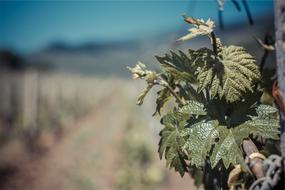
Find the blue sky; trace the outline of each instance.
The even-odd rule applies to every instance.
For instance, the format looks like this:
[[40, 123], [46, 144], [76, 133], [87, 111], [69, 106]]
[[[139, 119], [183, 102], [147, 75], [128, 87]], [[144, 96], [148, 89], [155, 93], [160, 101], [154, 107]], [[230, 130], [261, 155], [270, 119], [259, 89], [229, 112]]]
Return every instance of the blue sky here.
[[[189, 16], [217, 19], [217, 7], [216, 0], [167, 0], [157, 0], [141, 1], [137, 0], [129, 1], [116, 0], [111, 1], [100, 1], [3, 1], [0, 2], [0, 47], [12, 49], [21, 52], [31, 52], [44, 47], [52, 42], [59, 41], [67, 42], [73, 44], [81, 43], [90, 41], [123, 40], [156, 34], [165, 30], [174, 29], [181, 26], [182, 22], [182, 14], [186, 12]], [[226, 4], [224, 15], [225, 19], [225, 25], [231, 22], [241, 22], [246, 21], [245, 11], [237, 12], [232, 3], [228, 0]], [[273, 4], [272, 0], [249, 0], [249, 6], [253, 15], [263, 14], [273, 10]]]

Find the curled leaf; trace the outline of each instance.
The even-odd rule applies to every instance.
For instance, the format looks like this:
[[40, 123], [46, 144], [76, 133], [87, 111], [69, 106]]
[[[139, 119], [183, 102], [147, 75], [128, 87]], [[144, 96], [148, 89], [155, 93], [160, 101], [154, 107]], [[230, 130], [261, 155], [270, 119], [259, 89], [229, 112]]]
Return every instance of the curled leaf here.
[[146, 65], [140, 62], [138, 62], [138, 63], [134, 68], [128, 67], [126, 68], [129, 69], [131, 71], [133, 79], [143, 79], [145, 78], [148, 84], [149, 83], [154, 83], [154, 82], [157, 78], [156, 72], [152, 71], [146, 69]]
[[195, 27], [188, 30], [190, 33], [178, 39], [180, 41], [182, 41], [189, 40], [198, 36], [203, 35], [209, 36], [213, 30], [215, 26], [214, 22], [209, 19], [206, 22], [202, 19], [197, 19], [185, 16], [184, 15], [184, 20], [189, 23], [193, 25]]
[[141, 78], [145, 76], [146, 74], [146, 67], [143, 63], [139, 62], [138, 63], [134, 68], [128, 67], [126, 68], [130, 70], [133, 76], [133, 79]]
[[137, 101], [137, 105], [142, 105], [145, 97], [153, 86], [155, 85], [153, 84], [149, 84], [145, 90], [143, 90], [143, 92], [138, 96]]

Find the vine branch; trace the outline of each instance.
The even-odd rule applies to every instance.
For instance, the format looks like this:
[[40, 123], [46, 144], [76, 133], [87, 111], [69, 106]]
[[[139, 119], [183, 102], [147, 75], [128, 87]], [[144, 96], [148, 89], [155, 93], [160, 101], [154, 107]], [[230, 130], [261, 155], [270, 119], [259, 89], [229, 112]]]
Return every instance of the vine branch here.
[[211, 32], [212, 45], [214, 53], [217, 55], [218, 55], [218, 51], [217, 46], [216, 37], [214, 33], [215, 32]]
[[263, 166], [263, 160], [261, 158], [257, 157], [255, 157], [251, 159], [250, 156], [254, 153], [259, 153], [259, 152], [256, 146], [251, 139], [244, 139], [242, 143], [243, 149], [249, 159], [249, 166], [254, 175], [258, 178], [264, 177]]
[[170, 92], [176, 99], [179, 103], [179, 104], [183, 106], [184, 105], [186, 104], [184, 100], [180, 98], [174, 90], [165, 80], [161, 80], [160, 84], [168, 89]]

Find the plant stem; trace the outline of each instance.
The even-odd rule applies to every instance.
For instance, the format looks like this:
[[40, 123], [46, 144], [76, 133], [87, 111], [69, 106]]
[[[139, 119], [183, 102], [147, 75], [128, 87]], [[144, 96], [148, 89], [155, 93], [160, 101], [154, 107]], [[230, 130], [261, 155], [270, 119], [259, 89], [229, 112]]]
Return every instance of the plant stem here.
[[[252, 167], [250, 168], [254, 175], [258, 178], [264, 177], [263, 166], [263, 160], [259, 158], [252, 158], [254, 159], [250, 160], [250, 165], [252, 165]], [[242, 144], [244, 151], [249, 158], [252, 153], [259, 153], [259, 152], [256, 146], [251, 139], [247, 139], [243, 140]]]
[[251, 13], [247, 4], [246, 0], [242, 0], [242, 2], [244, 6], [246, 12], [250, 25], [253, 25], [254, 24], [253, 19], [251, 15]]
[[184, 100], [180, 98], [174, 90], [173, 88], [172, 90], [172, 88], [166, 81], [162, 80], [160, 84], [165, 87], [168, 88], [168, 89], [170, 92], [176, 99], [179, 103], [181, 105], [185, 105], [186, 104]]
[[219, 20], [220, 28], [222, 31], [224, 29], [223, 16], [223, 10], [220, 10], [219, 8], [218, 12], [218, 16]]
[[166, 86], [169, 90], [172, 95], [176, 98], [179, 103], [179, 104], [184, 105], [185, 105], [185, 103], [176, 93], [169, 85], [166, 85]]
[[216, 40], [216, 36], [215, 36], [214, 32], [211, 32], [211, 36], [212, 42], [213, 50], [216, 55], [218, 55], [217, 44]]
[[210, 100], [210, 95], [208, 87], [205, 91], [207, 101], [209, 102]]

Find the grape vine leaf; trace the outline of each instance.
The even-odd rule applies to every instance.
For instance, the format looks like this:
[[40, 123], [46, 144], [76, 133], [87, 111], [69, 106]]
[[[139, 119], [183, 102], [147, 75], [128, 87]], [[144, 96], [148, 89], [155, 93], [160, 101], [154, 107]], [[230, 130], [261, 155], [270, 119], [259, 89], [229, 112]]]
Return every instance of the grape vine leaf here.
[[161, 112], [161, 110], [166, 103], [167, 102], [168, 102], [171, 97], [171, 94], [167, 88], [164, 88], [160, 90], [157, 93], [156, 106], [156, 110], [153, 114], [153, 116], [157, 114], [157, 113], [160, 114]]
[[242, 93], [245, 93], [249, 91], [253, 93], [253, 87], [256, 83], [256, 82], [260, 80], [260, 72], [255, 60], [244, 48], [237, 46], [230, 45], [232, 46], [225, 46], [222, 51], [222, 60], [224, 67], [224, 73], [222, 82], [223, 84], [222, 90], [222, 94], [229, 102], [233, 102], [242, 99]]
[[[157, 114], [158, 112], [159, 116], [161, 114], [161, 110], [164, 106], [171, 98], [172, 97], [170, 92], [168, 88], [165, 87], [163, 88], [157, 92], [156, 105], [156, 109], [154, 113], [153, 112], [153, 116]], [[168, 83], [171, 88], [175, 89], [176, 86], [175, 85], [173, 77], [170, 75], [165, 74], [161, 74], [161, 77]]]
[[224, 97], [229, 102], [234, 102], [240, 100], [245, 92], [253, 92], [253, 88], [256, 83], [260, 78], [260, 74], [259, 69], [254, 58], [242, 47], [236, 46], [230, 45], [232, 46], [224, 46], [219, 55], [221, 56], [215, 56], [213, 52], [204, 48], [196, 51], [202, 51], [203, 55], [202, 57], [205, 61], [203, 62], [203, 66], [199, 66], [196, 71], [200, 91], [205, 89], [209, 88], [212, 96], [219, 94], [220, 98]]
[[208, 156], [212, 146], [213, 145], [215, 140], [219, 135], [217, 130], [216, 129], [218, 122], [216, 121], [207, 121], [203, 120], [203, 121], [196, 123], [188, 128], [187, 128], [182, 131], [181, 132], [181, 136], [186, 137], [184, 136], [188, 136], [188, 139], [183, 146], [183, 151], [187, 152], [191, 162], [191, 165], [195, 165], [197, 167], [202, 167], [204, 164], [205, 158]]
[[243, 124], [242, 125], [244, 129], [250, 130], [250, 133], [256, 136], [262, 137], [266, 139], [270, 138], [271, 139], [278, 140], [280, 132], [279, 127], [280, 127], [279, 120], [276, 114], [278, 110], [275, 108], [271, 106], [267, 105], [259, 105], [256, 109], [257, 116], [251, 116], [251, 119]]
[[229, 102], [234, 102], [242, 99], [244, 93], [253, 92], [253, 88], [260, 79], [260, 72], [255, 60], [244, 48], [232, 45], [230, 46], [224, 46], [218, 56], [211, 50], [207, 48], [202, 48], [195, 51], [193, 50], [189, 50], [187, 55], [179, 50], [179, 54], [172, 52], [162, 57], [156, 56], [157, 59], [165, 72], [174, 76], [178, 80], [184, 80], [189, 82], [198, 84], [198, 91], [201, 91], [205, 89], [210, 89], [211, 94], [213, 97], [219, 94], [220, 98], [224, 97]]
[[187, 56], [184, 52], [180, 51], [179, 50], [179, 54], [172, 52], [169, 54], [165, 54], [165, 56], [161, 57], [160, 56], [156, 56], [156, 58], [159, 62], [162, 67], [163, 71], [173, 76], [177, 80], [185, 80], [190, 82], [194, 82], [196, 81], [194, 73], [195, 71], [195, 69], [191, 66], [193, 61], [193, 57], [191, 56], [194, 51], [193, 50], [189, 50], [189, 55]]
[[184, 129], [180, 131], [180, 136], [187, 137], [183, 146], [182, 150], [187, 153], [189, 159], [192, 166], [200, 167], [200, 168], [204, 166], [204, 162], [208, 156], [210, 157], [211, 163], [213, 169], [218, 163], [221, 159], [223, 162], [225, 167], [228, 168], [232, 163], [233, 165], [240, 164], [244, 164], [242, 151], [241, 146], [243, 140], [251, 135], [260, 136], [264, 138], [278, 139], [279, 132], [278, 128], [279, 126], [278, 119], [272, 115], [276, 110], [270, 106], [261, 105], [256, 108], [257, 116], [251, 116], [250, 120], [246, 121], [240, 125], [233, 127], [221, 126], [217, 120], [209, 120], [211, 121], [203, 120], [193, 124]]
[[277, 117], [273, 115], [277, 111], [274, 107], [266, 105], [259, 105], [256, 109], [258, 116], [250, 116], [251, 119], [238, 126], [231, 128], [227, 128], [224, 126], [220, 126], [216, 129], [219, 131], [219, 139], [214, 148], [211, 157], [210, 156], [212, 167], [215, 167], [219, 160], [222, 159], [226, 168], [228, 168], [231, 163], [235, 165], [242, 162], [243, 158], [242, 153], [240, 149], [240, 146], [243, 140], [251, 135], [262, 137], [266, 139], [275, 139], [275, 140], [279, 139], [279, 121]]
[[226, 168], [229, 168], [230, 164], [236, 165], [237, 164], [242, 164], [243, 166], [243, 155], [240, 145], [241, 147], [242, 140], [248, 137], [250, 133], [240, 133], [240, 128], [236, 128], [238, 127], [228, 129], [226, 126], [221, 126], [221, 125], [216, 128], [218, 132], [218, 141], [214, 146], [212, 154], [210, 155], [210, 159], [212, 167], [213, 168], [217, 165], [220, 160], [222, 160]]
[[178, 109], [178, 112], [183, 114], [190, 115], [190, 114], [193, 115], [193, 114], [196, 115], [205, 115], [207, 114], [204, 108], [204, 105], [203, 104], [193, 100], [188, 100], [190, 101], [187, 101], [185, 105]]
[[[163, 156], [163, 153], [166, 160], [168, 162], [166, 163], [169, 168], [174, 168], [176, 172], [177, 170], [183, 178], [184, 174], [184, 173], [188, 171], [188, 166], [186, 162], [187, 157], [185, 153], [183, 153], [181, 147], [183, 146], [184, 142], [183, 138], [181, 138], [179, 130], [184, 127], [178, 122], [177, 117], [178, 119], [177, 114], [173, 113], [169, 113], [162, 118], [162, 123], [166, 126], [161, 130], [160, 134], [161, 138], [159, 144], [159, 148], [158, 152], [161, 160]], [[179, 126], [176, 125], [178, 124]]]

